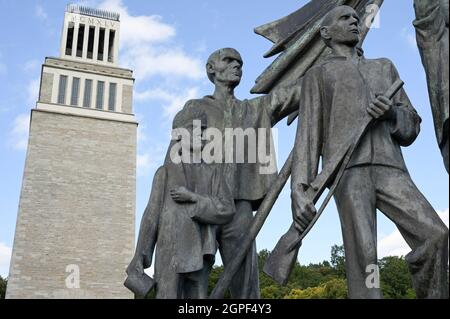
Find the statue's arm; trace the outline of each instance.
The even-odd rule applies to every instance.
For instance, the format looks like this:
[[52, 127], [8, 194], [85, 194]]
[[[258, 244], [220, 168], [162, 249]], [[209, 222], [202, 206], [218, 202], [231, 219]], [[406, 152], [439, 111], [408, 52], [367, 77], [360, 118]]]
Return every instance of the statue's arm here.
[[445, 22], [440, 6], [440, 0], [414, 0], [414, 6], [416, 17], [413, 23], [416, 30], [416, 35], [419, 46], [423, 46], [428, 42], [434, 42], [436, 38], [440, 37], [443, 29], [445, 26]]
[[317, 176], [319, 161], [321, 154], [323, 139], [322, 133], [323, 131], [323, 122], [322, 75], [320, 67], [315, 67], [306, 74], [303, 81], [299, 104], [299, 117], [293, 153], [293, 160], [291, 180], [291, 188], [294, 193], [298, 187], [306, 189], [315, 178]]
[[166, 186], [166, 170], [164, 166], [162, 166], [156, 172], [153, 180], [151, 193], [150, 196], [149, 201], [145, 210], [141, 221], [135, 255], [131, 264], [130, 267], [132, 267], [134, 263], [141, 263], [144, 269], [151, 266], [153, 253], [157, 241], [158, 231], [159, 217], [163, 206], [164, 194]]
[[299, 106], [300, 93], [301, 91], [302, 77], [294, 82], [288, 85], [276, 88], [270, 93], [264, 96], [257, 98], [259, 101], [259, 105], [266, 108], [266, 110], [271, 120], [272, 127], [273, 126], [287, 116], [294, 112], [298, 110]]
[[[412, 144], [420, 133], [420, 124], [422, 120], [412, 105], [404, 89], [402, 88], [393, 99], [393, 103], [392, 110], [394, 114], [391, 127], [391, 135], [403, 146], [408, 146]], [[391, 80], [393, 84], [399, 78], [399, 74], [392, 62], [389, 62], [390, 66]]]
[[233, 197], [223, 177], [220, 169], [216, 169], [213, 176], [212, 183], [212, 195], [202, 195], [196, 194], [196, 202], [190, 207], [191, 217], [195, 221], [206, 224], [219, 225], [229, 223], [233, 218], [235, 213], [235, 209]]

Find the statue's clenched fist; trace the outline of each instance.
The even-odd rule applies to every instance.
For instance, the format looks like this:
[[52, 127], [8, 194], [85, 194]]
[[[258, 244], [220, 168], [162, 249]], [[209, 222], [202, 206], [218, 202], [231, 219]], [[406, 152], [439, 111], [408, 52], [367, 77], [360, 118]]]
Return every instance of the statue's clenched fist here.
[[394, 115], [394, 113], [392, 109], [392, 101], [387, 97], [381, 94], [377, 94], [375, 99], [372, 100], [367, 109], [367, 112], [375, 119], [392, 119]]

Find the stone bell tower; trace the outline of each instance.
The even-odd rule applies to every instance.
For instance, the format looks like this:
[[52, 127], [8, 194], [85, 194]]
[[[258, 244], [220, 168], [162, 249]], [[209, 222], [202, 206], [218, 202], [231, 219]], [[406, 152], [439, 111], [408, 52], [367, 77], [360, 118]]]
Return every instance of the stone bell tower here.
[[8, 284], [5, 298], [131, 298], [131, 294], [123, 285], [126, 267], [133, 256], [135, 223], [136, 140], [137, 124], [132, 108], [133, 76], [132, 71], [118, 67], [118, 57], [120, 22], [119, 14], [77, 5], [68, 5], [66, 9], [59, 57], [47, 57], [42, 67], [39, 100], [31, 112], [30, 131]]

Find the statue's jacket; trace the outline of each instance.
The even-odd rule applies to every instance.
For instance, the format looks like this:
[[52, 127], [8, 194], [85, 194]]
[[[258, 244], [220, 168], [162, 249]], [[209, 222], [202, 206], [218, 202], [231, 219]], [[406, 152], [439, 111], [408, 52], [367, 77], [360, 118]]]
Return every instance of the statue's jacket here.
[[[150, 199], [143, 216], [136, 251], [136, 255], [143, 255], [145, 269], [151, 266], [153, 253], [155, 252], [155, 258], [154, 279], [156, 283], [158, 298], [177, 298], [179, 274], [194, 272], [202, 269], [206, 259], [213, 263], [217, 248], [216, 241], [216, 227], [231, 221], [235, 212], [234, 203], [230, 192], [224, 180], [220, 167], [202, 164], [182, 164], [167, 163], [158, 169], [154, 177]], [[194, 203], [176, 203], [170, 195], [170, 190], [178, 186], [183, 186], [200, 195], [198, 201]]]
[[[331, 55], [321, 63], [311, 68], [306, 74], [303, 80], [303, 85], [300, 97], [299, 120], [294, 151], [292, 181], [293, 185], [304, 184], [307, 188], [317, 175], [320, 157], [322, 157], [322, 167], [329, 166], [334, 159], [333, 155], [339, 152], [345, 145], [349, 145], [355, 132], [361, 129], [362, 119], [367, 116], [367, 108], [371, 100], [375, 98], [377, 94], [383, 94], [400, 77], [392, 62], [387, 59], [366, 59], [361, 56], [357, 64], [342, 56]], [[361, 165], [383, 165], [407, 171], [401, 151], [401, 146], [409, 146], [419, 134], [421, 120], [402, 88], [393, 99], [392, 111], [396, 113], [394, 119], [376, 121], [366, 133], [351, 158], [348, 168]]]

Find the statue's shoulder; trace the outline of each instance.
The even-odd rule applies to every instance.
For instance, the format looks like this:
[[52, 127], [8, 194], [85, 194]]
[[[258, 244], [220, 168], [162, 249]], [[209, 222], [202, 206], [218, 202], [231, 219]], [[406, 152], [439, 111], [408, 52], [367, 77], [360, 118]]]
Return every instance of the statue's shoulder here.
[[370, 59], [364, 59], [362, 62], [366, 64], [366, 68], [367, 72], [376, 74], [380, 74], [382, 76], [390, 77], [394, 73], [392, 72], [397, 73], [396, 68], [394, 64], [390, 59], [383, 57], [382, 58]]
[[154, 175], [152, 185], [153, 183], [153, 189], [155, 189], [155, 187], [159, 187], [158, 188], [165, 184], [165, 182], [167, 178], [167, 168], [166, 164], [162, 165], [156, 170], [156, 171]]
[[308, 73], [320, 73], [324, 71], [324, 70], [327, 66], [331, 62], [327, 60], [328, 61], [323, 61], [316, 64], [311, 67], [308, 71]]
[[187, 110], [192, 109], [207, 107], [215, 104], [215, 101], [209, 96], [205, 96], [205, 97], [197, 99], [192, 99], [187, 101], [184, 106], [183, 109]]
[[386, 66], [390, 67], [394, 65], [392, 61], [390, 59], [383, 57], [382, 58], [368, 59], [363, 58], [364, 63], [375, 66], [385, 67]]
[[194, 107], [199, 105], [204, 104], [203, 99], [204, 98], [199, 98], [201, 99], [191, 99], [186, 102], [184, 106], [184, 108], [189, 108]]
[[160, 178], [165, 176], [167, 171], [167, 169], [166, 165], [162, 165], [156, 170], [155, 175], [155, 177], [160, 177]]
[[322, 61], [316, 64], [309, 68], [307, 72], [305, 74], [304, 78], [316, 78], [320, 76], [326, 71], [327, 67], [327, 65], [331, 62], [327, 60], [326, 61]]

